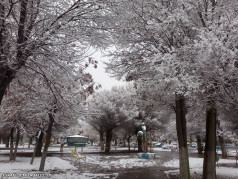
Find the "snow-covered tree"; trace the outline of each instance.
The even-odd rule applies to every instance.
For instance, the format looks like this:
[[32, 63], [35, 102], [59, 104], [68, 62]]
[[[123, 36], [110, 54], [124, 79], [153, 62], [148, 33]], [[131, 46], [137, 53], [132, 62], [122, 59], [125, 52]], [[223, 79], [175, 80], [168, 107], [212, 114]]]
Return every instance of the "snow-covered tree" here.
[[128, 98], [130, 98], [131, 92], [132, 91], [128, 91], [124, 88], [112, 88], [112, 90], [110, 91], [105, 90], [95, 94], [89, 102], [89, 109], [91, 117], [89, 119], [89, 124], [93, 126], [100, 134], [100, 141], [103, 143], [102, 138], [104, 131], [106, 135], [106, 146], [105, 151], [108, 152], [110, 151], [110, 144], [113, 136], [113, 132], [120, 126], [122, 122], [128, 119], [131, 119], [134, 113], [134, 111], [126, 108], [130, 105], [129, 104]]
[[[55, 66], [64, 67], [63, 63], [75, 64], [79, 62], [83, 57], [88, 56], [88, 50], [92, 45], [100, 47], [104, 47], [104, 34], [101, 30], [101, 21], [98, 13], [101, 9], [97, 2], [88, 0], [82, 1], [78, 0], [74, 1], [54, 0], [29, 0], [11, 1], [3, 0], [0, 4], [0, 14], [1, 18], [0, 23], [0, 49], [1, 53], [0, 62], [0, 102], [1, 102], [9, 83], [16, 77], [17, 73], [22, 67], [26, 66], [28, 61], [30, 60], [40, 67], [46, 61], [50, 61]], [[51, 67], [49, 66], [49, 72]]]
[[[176, 96], [176, 111], [183, 111], [180, 113], [176, 113], [178, 135], [180, 150], [186, 151], [187, 146], [185, 118], [185, 106], [184, 97], [194, 97], [198, 94], [207, 106], [207, 127], [207, 138], [205, 151], [204, 170], [203, 176], [210, 178], [215, 178], [215, 155], [216, 107], [219, 97], [221, 89], [234, 84], [237, 71], [234, 66], [237, 54], [237, 16], [236, 1], [207, 1], [185, 1], [181, 0], [173, 1], [145, 1], [135, 0], [123, 2], [117, 0], [114, 4], [110, 6], [113, 10], [110, 11], [117, 20], [114, 36], [116, 46], [116, 50], [112, 52], [112, 58], [111, 63], [108, 63], [108, 71], [112, 73], [120, 78], [124, 77], [128, 80], [134, 80], [146, 78], [152, 82], [159, 83], [167, 82], [172, 85], [172, 89]], [[186, 164], [186, 152], [182, 152], [180, 160], [180, 178], [189, 178], [188, 166]], [[210, 150], [212, 153], [208, 154]]]

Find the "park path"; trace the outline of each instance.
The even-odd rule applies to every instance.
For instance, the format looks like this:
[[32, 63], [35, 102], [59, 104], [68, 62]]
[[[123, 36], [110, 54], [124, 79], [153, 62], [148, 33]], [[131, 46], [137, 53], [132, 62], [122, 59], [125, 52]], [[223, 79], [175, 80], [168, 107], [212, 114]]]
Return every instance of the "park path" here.
[[[138, 159], [138, 158], [135, 152], [129, 153], [130, 152], [120, 151], [122, 152], [118, 151], [117, 152], [113, 152], [109, 154], [99, 153], [98, 154], [94, 153], [88, 153], [86, 154], [88, 158], [93, 157], [99, 156], [98, 159], [101, 162], [95, 161], [94, 163], [92, 162], [88, 162], [75, 165], [78, 169], [80, 172], [84, 173], [85, 171], [91, 173], [99, 173], [108, 174], [109, 179], [110, 178], [115, 178], [113, 174], [117, 173], [118, 174], [116, 178], [116, 179], [167, 179], [165, 172], [167, 170], [175, 169], [166, 167], [163, 166], [164, 163], [170, 161], [170, 160], [178, 158], [178, 152], [174, 151], [173, 152], [163, 151], [156, 151], [156, 159], [142, 159], [145, 160], [145, 165], [129, 167], [120, 167], [116, 166], [116, 167], [111, 166], [110, 168], [106, 168], [99, 164], [102, 162], [104, 164], [117, 162], [120, 159], [124, 158], [125, 160], [129, 160]], [[68, 158], [69, 154], [52, 154], [52, 156], [55, 156], [60, 157], [64, 159]], [[146, 165], [146, 163], [152, 161], [156, 163], [156, 165], [150, 166]]]

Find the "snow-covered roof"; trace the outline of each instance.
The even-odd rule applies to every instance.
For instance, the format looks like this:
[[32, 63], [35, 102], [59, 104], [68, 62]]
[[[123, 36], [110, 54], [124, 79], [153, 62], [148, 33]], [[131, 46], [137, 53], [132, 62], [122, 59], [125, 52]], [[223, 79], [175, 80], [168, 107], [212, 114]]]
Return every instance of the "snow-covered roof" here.
[[69, 137], [77, 137], [84, 138], [88, 138], [88, 137], [80, 135], [74, 135], [70, 136], [66, 136]]

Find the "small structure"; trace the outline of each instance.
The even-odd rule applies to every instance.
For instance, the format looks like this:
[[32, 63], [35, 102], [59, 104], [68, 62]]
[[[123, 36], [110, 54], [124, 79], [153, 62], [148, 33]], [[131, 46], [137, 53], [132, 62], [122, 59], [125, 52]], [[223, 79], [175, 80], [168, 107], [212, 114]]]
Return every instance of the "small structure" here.
[[67, 136], [66, 140], [67, 146], [83, 147], [85, 147], [87, 143], [88, 139], [87, 137], [79, 135], [74, 135], [70, 136]]
[[146, 127], [144, 123], [142, 123], [142, 131], [140, 131], [137, 133], [137, 137], [141, 139], [142, 139], [143, 151], [145, 153], [138, 153], [138, 157], [140, 158], [149, 159], [153, 158], [151, 159], [155, 159], [155, 153], [147, 153], [148, 151], [147, 146], [146, 131]]

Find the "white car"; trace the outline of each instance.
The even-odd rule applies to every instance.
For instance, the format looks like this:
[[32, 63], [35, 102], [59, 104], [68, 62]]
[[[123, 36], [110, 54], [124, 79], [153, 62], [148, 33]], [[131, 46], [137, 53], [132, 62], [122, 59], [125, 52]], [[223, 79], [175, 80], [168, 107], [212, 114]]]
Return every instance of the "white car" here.
[[177, 151], [178, 149], [178, 145], [176, 144], [164, 144], [162, 147], [162, 149], [170, 149], [172, 151]]

